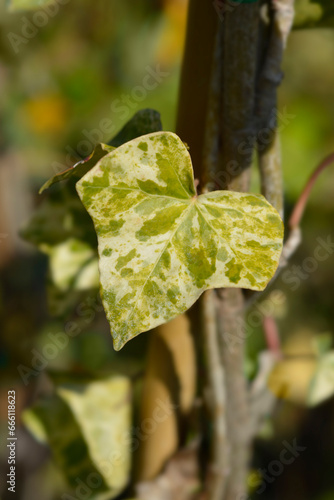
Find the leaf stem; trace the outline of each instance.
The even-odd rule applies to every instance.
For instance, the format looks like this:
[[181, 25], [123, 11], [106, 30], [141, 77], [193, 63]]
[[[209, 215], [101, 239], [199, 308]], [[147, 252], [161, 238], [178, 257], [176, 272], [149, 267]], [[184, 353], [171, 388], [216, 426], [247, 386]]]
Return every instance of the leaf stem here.
[[303, 190], [294, 208], [289, 220], [289, 226], [291, 230], [299, 226], [302, 217], [308, 200], [311, 193], [313, 187], [317, 179], [322, 172], [324, 170], [330, 165], [334, 162], [334, 151], [324, 159], [317, 167], [310, 177]]

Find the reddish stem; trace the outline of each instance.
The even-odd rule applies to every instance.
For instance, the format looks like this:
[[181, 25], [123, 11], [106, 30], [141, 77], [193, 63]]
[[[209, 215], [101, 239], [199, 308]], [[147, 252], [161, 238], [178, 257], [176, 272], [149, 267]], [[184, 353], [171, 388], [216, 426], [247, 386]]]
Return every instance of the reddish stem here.
[[263, 319], [263, 328], [268, 348], [271, 352], [277, 354], [281, 354], [281, 346], [279, 332], [275, 319], [271, 316], [265, 316]]
[[321, 172], [329, 165], [334, 162], [334, 151], [322, 161], [315, 170], [307, 182], [305, 187], [294, 208], [289, 221], [289, 225], [291, 229], [293, 229], [299, 226], [302, 217], [309, 197], [314, 184]]

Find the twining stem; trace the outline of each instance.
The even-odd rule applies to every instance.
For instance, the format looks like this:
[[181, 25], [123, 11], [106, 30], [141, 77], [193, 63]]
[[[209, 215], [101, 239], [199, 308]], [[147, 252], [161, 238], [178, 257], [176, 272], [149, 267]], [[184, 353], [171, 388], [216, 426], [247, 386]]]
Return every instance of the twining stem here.
[[[232, 10], [227, 11], [223, 22], [219, 27], [221, 34], [221, 64], [222, 68], [221, 89], [220, 157], [215, 179], [219, 179], [219, 188], [240, 191], [249, 191], [250, 172], [256, 127], [254, 116], [256, 71], [257, 67], [257, 50], [259, 19], [259, 3], [255, 3], [243, 4]], [[244, 299], [242, 289], [226, 289], [218, 292], [219, 304], [218, 308], [220, 349], [221, 357], [224, 366], [227, 408], [227, 424], [229, 473], [223, 500], [234, 500], [247, 497], [247, 479], [250, 450], [250, 420], [246, 380], [244, 374]]]

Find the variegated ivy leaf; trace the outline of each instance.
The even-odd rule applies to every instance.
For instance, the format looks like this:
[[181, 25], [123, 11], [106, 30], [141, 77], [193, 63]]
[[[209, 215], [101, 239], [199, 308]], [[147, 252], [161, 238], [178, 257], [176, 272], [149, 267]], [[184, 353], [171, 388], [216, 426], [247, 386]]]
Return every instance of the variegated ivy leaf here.
[[330, 397], [334, 396], [334, 351], [330, 351], [325, 354], [319, 358], [316, 371], [310, 385], [308, 397], [308, 402], [309, 406], [314, 406], [321, 403]]
[[278, 213], [262, 196], [258, 195], [219, 191], [197, 196], [195, 190], [191, 160], [187, 149], [175, 134], [168, 132], [159, 132], [140, 137], [125, 144], [106, 156], [76, 184], [79, 196], [93, 219], [99, 243], [101, 293], [104, 306], [111, 327], [115, 349], [119, 350], [128, 340], [141, 333], [170, 320], [188, 309], [206, 289], [222, 287], [239, 287], [262, 290], [271, 278], [277, 267], [282, 245], [283, 225]]
[[[23, 422], [33, 435], [41, 442], [48, 442], [52, 450], [54, 460], [74, 491], [80, 482], [87, 483], [87, 476], [95, 479], [89, 499], [94, 500], [108, 500], [118, 496], [128, 483], [130, 473], [131, 457], [131, 385], [129, 379], [123, 376], [113, 376], [103, 380], [96, 380], [89, 383], [67, 383], [57, 387], [56, 394], [41, 400], [22, 414]], [[65, 493], [62, 498], [75, 498]]]
[[94, 288], [98, 288], [98, 279], [97, 256], [95, 250], [89, 245], [82, 241], [73, 238], [54, 246], [45, 249], [45, 253], [49, 254], [50, 273], [53, 284], [60, 290], [65, 291], [70, 289], [81, 290], [85, 290]]

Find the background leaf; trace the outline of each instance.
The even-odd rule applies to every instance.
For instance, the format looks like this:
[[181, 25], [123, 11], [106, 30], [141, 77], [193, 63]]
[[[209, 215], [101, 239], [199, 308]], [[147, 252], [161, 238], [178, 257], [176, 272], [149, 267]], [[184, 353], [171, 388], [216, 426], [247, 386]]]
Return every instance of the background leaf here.
[[334, 5], [332, 0], [296, 0], [295, 5], [295, 11], [294, 28], [330, 27], [334, 27]]
[[[99, 144], [88, 158], [76, 164], [71, 168], [52, 177], [41, 187], [40, 193], [60, 181], [66, 181], [54, 187], [44, 199], [27, 225], [20, 233], [23, 238], [36, 246], [50, 257], [48, 283], [48, 304], [50, 313], [55, 316], [64, 316], [83, 299], [82, 290], [98, 288], [97, 249], [97, 239], [92, 221], [78, 197], [74, 184], [86, 173], [106, 154], [122, 143], [146, 133], [162, 130], [160, 115], [157, 111], [150, 109], [144, 109], [137, 112], [111, 141], [109, 145]], [[65, 269], [67, 273], [67, 284], [60, 283], [59, 276], [64, 275]]]
[[322, 356], [319, 361], [313, 378], [311, 382], [308, 397], [308, 403], [310, 406], [314, 406], [322, 402], [330, 397], [334, 395], [334, 351], [330, 351]]
[[82, 482], [87, 485], [87, 478], [91, 478], [90, 484], [96, 484], [89, 498], [99, 500], [116, 497], [125, 487], [129, 479], [130, 465], [130, 449], [131, 403], [130, 382], [126, 377], [116, 376], [107, 379], [84, 384], [67, 384], [58, 387], [55, 395], [43, 400], [24, 412], [23, 417], [24, 423], [37, 439], [42, 440], [46, 438], [52, 450], [55, 461], [62, 471], [71, 487], [75, 490]]

